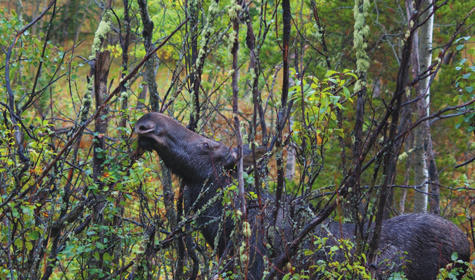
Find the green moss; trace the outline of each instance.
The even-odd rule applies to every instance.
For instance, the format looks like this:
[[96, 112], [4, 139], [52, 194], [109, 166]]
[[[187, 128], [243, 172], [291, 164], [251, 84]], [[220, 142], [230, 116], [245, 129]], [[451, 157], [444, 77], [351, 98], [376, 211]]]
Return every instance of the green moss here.
[[87, 86], [87, 90], [83, 99], [79, 115], [80, 124], [84, 124], [87, 120], [88, 114], [92, 104], [92, 95], [94, 83], [94, 76], [92, 76], [89, 80]]
[[112, 13], [110, 10], [106, 10], [103, 15], [102, 19], [95, 33], [94, 40], [92, 46], [91, 59], [95, 57], [96, 53], [101, 50], [102, 41], [106, 38], [107, 34], [111, 31], [111, 25]]
[[215, 15], [219, 12], [219, 7], [217, 2], [216, 1], [212, 1], [212, 2], [209, 7], [208, 10], [210, 16]]
[[242, 6], [241, 6], [234, 0], [232, 0], [230, 5], [228, 9], [228, 14], [231, 20], [235, 20], [240, 12], [242, 11]]
[[[357, 72], [359, 76], [364, 76], [368, 69], [370, 64], [368, 56], [366, 52], [367, 44], [365, 41], [365, 36], [368, 36], [370, 30], [368, 25], [366, 25], [365, 20], [368, 12], [369, 6], [369, 0], [355, 0], [355, 5], [353, 10], [354, 14], [355, 23], [354, 24], [354, 34], [353, 47], [356, 51], [356, 62]], [[354, 88], [354, 92], [358, 92], [366, 85], [365, 81], [357, 81]]]
[[242, 233], [244, 237], [249, 238], [251, 237], [251, 232], [252, 234], [250, 224], [247, 222], [243, 222], [242, 229]]

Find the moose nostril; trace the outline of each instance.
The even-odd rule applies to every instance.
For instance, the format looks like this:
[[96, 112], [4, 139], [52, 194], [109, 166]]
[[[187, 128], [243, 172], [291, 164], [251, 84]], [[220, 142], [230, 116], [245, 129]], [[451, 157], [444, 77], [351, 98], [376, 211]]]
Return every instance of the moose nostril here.
[[146, 124], [137, 124], [136, 129], [135, 128], [136, 132], [137, 133], [141, 134], [151, 132], [149, 131], [153, 130], [154, 126], [152, 124], [148, 124], [144, 123]]
[[142, 131], [150, 129], [145, 125], [140, 125], [139, 127], [139, 131]]

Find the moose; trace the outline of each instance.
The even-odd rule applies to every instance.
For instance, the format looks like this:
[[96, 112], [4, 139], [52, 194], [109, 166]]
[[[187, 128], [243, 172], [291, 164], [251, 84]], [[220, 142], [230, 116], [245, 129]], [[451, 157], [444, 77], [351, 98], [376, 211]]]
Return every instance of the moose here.
[[[231, 234], [238, 225], [232, 218], [224, 216], [223, 189], [231, 185], [236, 174], [237, 154], [235, 149], [191, 131], [172, 118], [160, 113], [153, 112], [144, 115], [136, 122], [135, 132], [138, 136], [138, 144], [141, 149], [156, 152], [170, 170], [181, 179], [184, 186], [184, 210], [188, 213], [199, 213], [196, 223], [209, 246], [216, 248], [219, 257], [239, 248], [232, 248]], [[427, 214], [408, 214], [394, 217], [384, 221], [381, 231], [378, 253], [378, 267], [376, 274], [376, 279], [387, 279], [392, 272], [403, 271], [408, 280], [435, 280], [440, 269], [453, 262], [452, 256], [455, 251], [461, 261], [468, 262], [470, 255], [470, 245], [465, 235], [455, 224], [438, 216]], [[285, 252], [285, 245], [295, 238], [297, 224], [305, 215], [295, 213], [309, 210], [299, 210], [290, 203], [284, 203], [277, 214], [277, 219], [272, 219], [274, 215], [272, 204], [275, 199], [271, 194], [262, 194], [266, 207], [259, 207], [253, 198], [248, 200], [248, 220], [251, 230], [247, 279], [262, 279], [266, 270], [271, 266], [272, 259]], [[342, 224], [334, 222], [325, 222], [314, 229], [313, 236], [327, 237], [335, 244], [340, 238], [355, 240], [355, 226], [351, 224]], [[324, 252], [319, 252], [315, 247], [313, 256], [296, 255], [293, 262], [299, 269], [307, 269], [312, 264], [327, 257]], [[288, 218], [289, 213], [294, 213], [295, 220]], [[311, 248], [312, 242], [301, 245]], [[460, 278], [466, 267], [462, 266]], [[311, 278], [318, 278], [318, 274], [313, 274]]]

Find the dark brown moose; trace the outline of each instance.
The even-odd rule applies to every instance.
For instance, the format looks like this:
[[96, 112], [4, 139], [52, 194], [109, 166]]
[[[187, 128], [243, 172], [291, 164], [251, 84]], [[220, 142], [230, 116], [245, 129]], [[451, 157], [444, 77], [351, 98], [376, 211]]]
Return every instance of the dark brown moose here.
[[[231, 218], [223, 218], [222, 190], [231, 184], [237, 159], [235, 151], [220, 143], [199, 135], [189, 130], [171, 118], [159, 113], [148, 113], [136, 122], [135, 131], [139, 138], [139, 146], [147, 151], [155, 150], [171, 171], [180, 177], [185, 185], [184, 194], [184, 208], [187, 213], [200, 213], [197, 224], [208, 244], [214, 248], [217, 244], [219, 256], [237, 249], [228, 249], [230, 236], [235, 228]], [[410, 214], [395, 217], [385, 221], [382, 227], [376, 274], [377, 279], [387, 279], [392, 272], [403, 271], [409, 280], [429, 280], [436, 279], [439, 270], [451, 262], [452, 253], [456, 252], [460, 260], [468, 262], [470, 254], [470, 245], [464, 233], [454, 224], [438, 216], [419, 214]], [[309, 210], [301, 206], [285, 203], [277, 217], [275, 227], [271, 221], [274, 198], [269, 193], [263, 196], [265, 206], [261, 209], [251, 198], [248, 203], [248, 219], [252, 230], [248, 272], [247, 279], [261, 279], [271, 266], [271, 260], [285, 251], [285, 245], [293, 239], [298, 232], [297, 227], [304, 225], [303, 218]], [[328, 222], [316, 228], [313, 236], [329, 237], [329, 243], [334, 244], [338, 238], [354, 239], [355, 225]], [[329, 256], [324, 252], [318, 251], [312, 257], [306, 257], [301, 254], [291, 259], [292, 265], [298, 269], [306, 269]], [[307, 241], [306, 247], [312, 250], [312, 243]], [[312, 274], [311, 278], [319, 278], [318, 274]], [[336, 255], [337, 260], [342, 257]], [[220, 221], [225, 220], [224, 225]]]

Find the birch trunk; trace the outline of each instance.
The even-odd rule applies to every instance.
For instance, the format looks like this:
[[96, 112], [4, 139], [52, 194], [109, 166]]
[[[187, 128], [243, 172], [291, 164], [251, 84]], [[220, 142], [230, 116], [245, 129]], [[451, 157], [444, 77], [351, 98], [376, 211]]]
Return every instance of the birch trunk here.
[[[414, 212], [419, 213], [426, 213], [428, 204], [429, 183], [430, 179], [429, 174], [428, 151], [428, 147], [432, 148], [428, 141], [431, 141], [430, 132], [430, 127], [428, 122], [424, 122], [416, 128], [415, 133], [414, 167], [415, 177], [415, 184], [420, 186], [416, 190], [414, 197]], [[419, 30], [419, 37], [418, 46], [414, 45], [418, 67], [415, 65], [412, 66], [419, 68], [415, 71], [419, 74], [427, 69], [431, 63], [432, 57], [433, 10], [431, 0], [423, 0], [423, 8], [430, 6], [422, 17], [421, 22], [428, 18], [427, 22]], [[419, 118], [425, 117], [429, 115], [430, 94], [430, 78], [426, 78], [420, 82], [416, 89], [417, 96], [425, 96], [417, 102], [417, 110]]]

